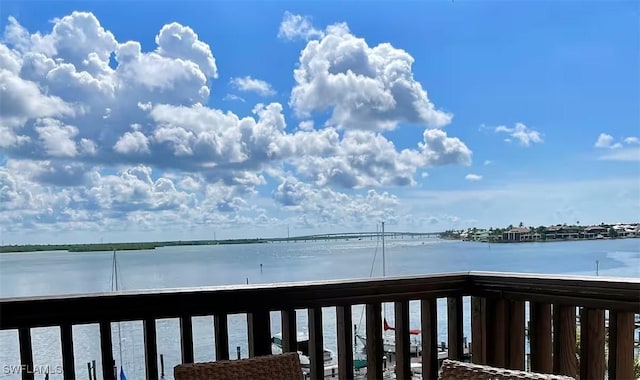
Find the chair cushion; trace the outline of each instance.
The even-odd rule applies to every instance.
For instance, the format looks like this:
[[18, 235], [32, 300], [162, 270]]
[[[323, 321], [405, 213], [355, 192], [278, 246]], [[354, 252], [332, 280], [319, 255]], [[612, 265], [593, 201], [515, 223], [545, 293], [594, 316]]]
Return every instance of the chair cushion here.
[[299, 357], [297, 353], [285, 353], [280, 355], [269, 355], [237, 360], [226, 360], [204, 363], [182, 364], [174, 367], [174, 374], [175, 380], [243, 380], [247, 379], [258, 380], [271, 380], [275, 379], [288, 380], [300, 380], [304, 378], [301, 370]]
[[482, 380], [519, 380], [523, 379], [540, 380], [576, 380], [571, 377], [560, 375], [545, 374], [500, 368], [445, 359], [440, 369], [439, 378], [443, 380], [461, 380], [465, 379]]

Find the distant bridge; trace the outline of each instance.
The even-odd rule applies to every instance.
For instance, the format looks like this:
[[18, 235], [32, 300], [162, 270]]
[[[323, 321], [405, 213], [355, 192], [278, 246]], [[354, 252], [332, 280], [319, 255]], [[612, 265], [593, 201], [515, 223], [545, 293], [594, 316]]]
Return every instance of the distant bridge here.
[[[372, 240], [383, 237], [381, 232], [346, 232], [344, 233], [331, 233], [308, 235], [283, 238], [273, 238], [267, 239], [273, 241], [306, 241], [329, 240], [350, 240], [354, 239], [367, 240]], [[427, 233], [407, 232], [384, 232], [385, 239], [408, 239], [423, 238], [436, 239], [441, 237], [441, 233], [435, 233], [431, 232]]]

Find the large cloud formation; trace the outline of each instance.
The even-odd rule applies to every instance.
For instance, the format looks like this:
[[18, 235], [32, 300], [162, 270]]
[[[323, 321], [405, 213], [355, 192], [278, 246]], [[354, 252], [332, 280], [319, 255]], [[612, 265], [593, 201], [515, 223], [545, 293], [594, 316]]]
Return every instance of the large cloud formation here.
[[413, 57], [405, 51], [394, 47], [387, 42], [374, 47], [369, 47], [366, 41], [351, 34], [346, 24], [337, 24], [327, 28], [327, 33], [322, 39], [310, 41], [300, 55], [299, 67], [294, 72], [296, 83], [291, 95], [291, 104], [300, 115], [307, 115], [312, 111], [332, 110], [331, 122], [339, 126], [370, 130], [386, 130], [395, 128], [400, 122], [437, 127], [442, 127], [450, 123], [453, 115], [436, 109], [421, 84], [414, 79], [412, 69]]
[[[139, 41], [119, 41], [92, 13], [76, 12], [55, 20], [50, 33], [30, 32], [11, 16], [0, 44], [0, 180], [0, 224], [9, 229], [56, 223], [73, 228], [117, 220], [153, 225], [165, 222], [242, 224], [272, 221], [266, 209], [253, 205], [252, 198], [269, 196], [275, 210], [279, 205], [292, 206], [291, 199], [300, 199], [290, 211], [305, 216], [307, 221], [328, 213], [318, 203], [351, 204], [329, 210], [336, 215], [376, 213], [361, 205], [389, 197], [391, 210], [398, 200], [369, 188], [377, 186], [413, 186], [415, 175], [422, 167], [470, 163], [471, 151], [457, 138], [448, 137], [441, 128], [450, 122], [452, 115], [436, 108], [412, 73], [413, 58], [406, 52], [387, 44], [369, 47], [364, 39], [352, 35], [345, 24], [330, 25], [325, 32], [305, 33], [309, 40], [301, 53], [290, 104], [295, 115], [313, 119], [330, 109], [331, 116], [322, 127], [288, 128], [286, 120], [288, 109], [280, 103], [256, 104], [251, 115], [243, 116], [209, 106], [211, 83], [219, 76], [214, 50], [189, 27], [173, 22], [162, 27], [155, 37], [155, 49], [144, 52]], [[427, 128], [415, 148], [399, 150], [381, 133], [402, 124], [414, 124]], [[290, 185], [293, 177], [298, 191], [289, 197], [281, 190]], [[291, 23], [287, 36], [294, 36]]]

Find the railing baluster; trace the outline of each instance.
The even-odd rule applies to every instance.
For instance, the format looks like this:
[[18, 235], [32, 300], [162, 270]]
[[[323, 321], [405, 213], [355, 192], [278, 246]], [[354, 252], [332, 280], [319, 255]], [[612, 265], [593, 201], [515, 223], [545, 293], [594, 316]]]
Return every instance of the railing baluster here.
[[324, 379], [324, 345], [323, 340], [322, 309], [318, 307], [308, 309], [309, 348], [310, 359], [311, 380], [317, 380]]
[[112, 347], [111, 322], [109, 321], [102, 321], [99, 323], [100, 337], [101, 352], [102, 370], [102, 374], [103, 380], [115, 380], [114, 366], [115, 364], [113, 357]]
[[635, 377], [634, 370], [634, 359], [633, 355], [634, 349], [634, 314], [630, 312], [619, 312], [609, 311], [609, 359], [608, 374], [610, 379], [631, 379]]
[[270, 314], [268, 310], [259, 310], [251, 312], [247, 315], [249, 347], [249, 357], [268, 355], [272, 354], [271, 346]]
[[348, 306], [336, 306], [336, 316], [338, 359], [338, 370], [339, 380], [353, 380], [354, 376], [353, 349], [353, 338], [352, 315], [352, 310], [350, 305]]
[[158, 369], [157, 341], [156, 328], [156, 320], [153, 318], [148, 318], [143, 321], [143, 325], [145, 357], [145, 364], [146, 380], [153, 380], [159, 378]]
[[401, 379], [411, 379], [411, 374], [410, 332], [409, 323], [409, 301], [398, 301], [394, 303], [395, 325], [396, 372], [396, 378]]
[[582, 308], [580, 316], [580, 328], [581, 332], [580, 337], [581, 341], [580, 356], [580, 379], [604, 379], [605, 371], [605, 337], [604, 310]]
[[438, 356], [437, 339], [438, 335], [437, 326], [437, 299], [429, 299], [427, 300], [421, 300], [421, 319], [422, 341], [422, 368], [423, 378], [428, 379], [436, 379], [438, 376]]
[[486, 334], [486, 298], [473, 296], [471, 300], [471, 328], [472, 332], [471, 341], [471, 358], [473, 363], [485, 365], [487, 363], [486, 358], [487, 337]]
[[181, 350], [181, 357], [182, 363], [194, 363], [193, 331], [192, 326], [192, 316], [184, 316], [179, 318], [180, 324]]
[[215, 344], [215, 354], [216, 360], [229, 360], [229, 351], [228, 328], [228, 319], [227, 314], [215, 314], [213, 317], [214, 334]]
[[23, 380], [34, 380], [34, 370], [32, 350], [31, 333], [31, 328], [18, 328], [19, 338], [20, 360], [23, 369], [27, 369], [21, 371], [22, 377]]
[[506, 315], [506, 301], [503, 299], [488, 298], [486, 301], [487, 313], [487, 336], [489, 342], [487, 352], [487, 363], [492, 366], [499, 367], [506, 367], [506, 330], [507, 326]]
[[554, 347], [553, 352], [553, 367], [554, 373], [565, 375], [575, 378], [577, 377], [576, 336], [576, 306], [557, 304], [553, 308], [553, 321], [554, 325], [553, 332], [554, 336], [553, 343]]
[[447, 316], [448, 334], [448, 358], [458, 360], [462, 360], [464, 355], [463, 305], [462, 296], [447, 297], [447, 308], [448, 312]]
[[530, 329], [529, 333], [530, 337], [531, 355], [531, 370], [535, 372], [548, 373], [552, 373], [552, 362], [551, 309], [551, 305], [533, 302], [530, 302]]
[[525, 362], [525, 309], [523, 301], [507, 301], [507, 309], [508, 329], [507, 346], [506, 351], [507, 367], [511, 369], [524, 370]]
[[63, 366], [63, 372], [66, 378], [75, 378], [75, 365], [73, 345], [73, 339], [72, 324], [64, 324], [60, 327], [61, 339], [61, 346]]
[[380, 303], [366, 304], [366, 324], [367, 378], [369, 380], [377, 380], [383, 378], [383, 359], [384, 347], [382, 337], [382, 309]]
[[297, 314], [295, 309], [290, 309], [288, 310], [283, 310], [281, 313], [282, 342], [283, 350], [285, 352], [297, 352]]

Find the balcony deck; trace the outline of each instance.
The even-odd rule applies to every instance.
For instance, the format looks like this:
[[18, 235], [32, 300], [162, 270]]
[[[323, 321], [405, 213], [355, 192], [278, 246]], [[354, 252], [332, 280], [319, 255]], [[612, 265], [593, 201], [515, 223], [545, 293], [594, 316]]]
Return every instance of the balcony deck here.
[[[216, 359], [229, 358], [227, 317], [232, 314], [247, 314], [249, 356], [271, 354], [270, 311], [281, 311], [283, 349], [288, 352], [296, 347], [296, 310], [307, 309], [308, 321], [311, 379], [324, 379], [322, 307], [336, 307], [339, 379], [354, 379], [352, 305], [366, 305], [367, 376], [370, 380], [383, 378], [382, 303], [394, 303], [396, 378], [411, 379], [411, 361], [409, 325], [409, 301], [419, 301], [422, 336], [422, 374], [425, 379], [437, 379], [439, 352], [437, 338], [437, 300], [446, 297], [448, 342], [447, 357], [460, 360], [465, 355], [463, 321], [471, 322], [471, 360], [476, 363], [525, 370], [525, 331], [530, 338], [530, 370], [538, 372], [563, 374], [584, 379], [603, 379], [608, 370], [608, 378], [634, 378], [634, 321], [640, 310], [640, 279], [481, 272], [462, 272], [414, 277], [193, 288], [132, 291], [109, 293], [0, 299], [0, 330], [18, 330], [20, 358], [22, 365], [33, 369], [31, 328], [59, 325], [64, 379], [74, 379], [79, 371], [75, 366], [72, 325], [99, 324], [102, 363], [113, 363], [111, 323], [119, 321], [143, 321], [146, 379], [159, 379], [156, 320], [166, 318], [180, 318], [181, 362], [194, 362], [192, 317], [213, 316]], [[463, 313], [463, 296], [471, 296], [471, 315]], [[101, 366], [102, 379], [114, 379], [111, 366]], [[34, 379], [33, 371], [22, 371], [22, 379]], [[576, 360], [576, 343], [579, 337], [580, 361]], [[529, 306], [529, 322], [525, 321], [525, 303]]]

